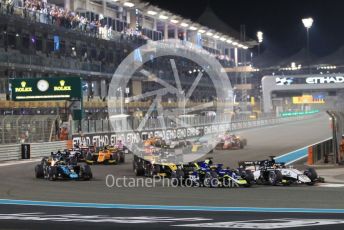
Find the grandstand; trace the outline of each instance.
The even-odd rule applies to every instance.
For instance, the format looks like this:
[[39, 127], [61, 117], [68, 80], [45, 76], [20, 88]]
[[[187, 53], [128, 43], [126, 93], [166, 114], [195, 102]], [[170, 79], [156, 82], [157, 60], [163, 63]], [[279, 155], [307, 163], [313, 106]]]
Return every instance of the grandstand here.
[[[129, 1], [121, 0], [70, 0], [66, 1], [58, 0], [1, 0], [0, 11], [0, 110], [1, 114], [33, 115], [37, 114], [56, 115], [62, 115], [67, 119], [69, 106], [67, 102], [58, 101], [46, 102], [11, 102], [11, 94], [9, 84], [9, 79], [22, 78], [63, 77], [74, 76], [81, 77], [83, 89], [83, 104], [86, 114], [86, 118], [95, 119], [106, 117], [108, 88], [112, 77], [118, 66], [127, 55], [139, 47], [152, 41], [168, 39], [174, 39], [191, 42], [195, 50], [202, 48], [207, 51], [209, 55], [217, 58], [225, 68], [235, 67], [243, 63], [242, 56], [238, 54], [253, 46], [251, 41], [241, 41], [234, 31], [221, 28], [221, 32], [209, 27], [202, 21], [198, 23], [138, 0]], [[181, 67], [181, 80], [187, 85], [191, 78], [195, 78], [198, 72], [205, 70], [201, 67], [185, 60], [177, 60], [177, 65]], [[205, 76], [201, 83], [200, 89], [192, 98], [193, 103], [215, 100], [215, 93], [208, 88], [210, 79]], [[156, 70], [155, 66], [165, 66], [166, 60], [154, 60], [144, 65], [155, 75], [168, 81], [171, 75], [171, 70], [167, 68]], [[142, 78], [128, 84], [129, 91], [126, 96], [132, 96], [136, 91], [142, 91], [152, 90], [155, 86]], [[175, 101], [171, 98], [165, 98], [171, 105]], [[127, 107], [129, 112], [134, 112], [129, 108], [134, 107], [129, 103]], [[145, 110], [145, 100], [139, 109]], [[136, 90], [132, 87], [141, 87]]]

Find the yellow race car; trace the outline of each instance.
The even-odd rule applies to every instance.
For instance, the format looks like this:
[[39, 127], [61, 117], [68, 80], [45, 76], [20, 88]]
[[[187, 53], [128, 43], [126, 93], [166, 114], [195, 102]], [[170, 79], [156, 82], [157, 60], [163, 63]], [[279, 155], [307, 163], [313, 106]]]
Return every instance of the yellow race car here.
[[89, 152], [87, 153], [85, 162], [88, 164], [117, 164], [125, 160], [121, 160], [121, 151], [120, 151], [116, 148], [112, 146], [106, 146], [103, 148], [98, 150], [100, 151], [93, 153]]

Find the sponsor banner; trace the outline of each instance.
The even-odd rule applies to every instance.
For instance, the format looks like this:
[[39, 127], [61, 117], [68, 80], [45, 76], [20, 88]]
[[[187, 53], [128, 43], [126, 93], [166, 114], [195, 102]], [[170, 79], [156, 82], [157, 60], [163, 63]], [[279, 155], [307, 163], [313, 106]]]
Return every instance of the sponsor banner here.
[[326, 101], [322, 98], [315, 98], [311, 95], [302, 95], [304, 96], [296, 97], [298, 96], [292, 97], [292, 103], [295, 104], [324, 104], [325, 102]]
[[288, 112], [284, 112], [280, 113], [280, 116], [283, 117], [288, 117], [301, 116], [315, 114], [321, 112], [318, 110], [311, 110], [307, 111], [298, 111]]
[[147, 130], [139, 132], [129, 132], [115, 133], [111, 132], [101, 133], [77, 134], [73, 135], [73, 145], [79, 144], [88, 145], [94, 145], [98, 146], [111, 145], [116, 144], [117, 140], [121, 140], [128, 144], [135, 144], [139, 142], [140, 138], [145, 139], [144, 137], [150, 137], [157, 136], [161, 137], [166, 140], [190, 139], [204, 136], [204, 135], [221, 132], [225, 132], [231, 128], [231, 124], [216, 124], [218, 125], [200, 126], [183, 128], [160, 130]]
[[19, 101], [24, 101], [47, 100], [81, 100], [81, 79], [78, 77], [57, 77], [55, 78], [42, 78], [20, 79], [10, 79], [11, 90], [12, 96], [12, 100]]
[[344, 76], [340, 75], [333, 75], [327, 76], [329, 75], [323, 75], [325, 76], [320, 76], [300, 77], [295, 76], [285, 77], [276, 77], [275, 79], [276, 85], [282, 86], [285, 85], [304, 84], [339, 84], [344, 83]]

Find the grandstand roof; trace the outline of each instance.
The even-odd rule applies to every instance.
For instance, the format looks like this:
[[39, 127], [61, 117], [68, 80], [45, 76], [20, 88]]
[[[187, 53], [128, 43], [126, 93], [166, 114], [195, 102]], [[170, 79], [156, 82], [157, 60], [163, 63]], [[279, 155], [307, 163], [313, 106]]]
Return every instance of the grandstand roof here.
[[320, 58], [315, 62], [318, 64], [337, 65], [343, 65], [344, 63], [344, 45], [337, 50], [331, 54]]
[[[281, 67], [290, 66], [291, 63], [294, 62], [297, 64], [306, 65], [308, 65], [307, 55], [307, 51], [306, 48], [303, 48], [300, 50], [295, 54], [289, 57], [282, 60], [279, 64]], [[316, 59], [316, 55], [315, 57], [311, 52], [310, 55], [310, 63], [314, 63]]]
[[261, 54], [260, 55], [253, 58], [253, 62], [255, 67], [261, 68], [265, 68], [277, 66], [282, 60], [282, 57], [278, 56], [274, 53], [267, 49]]
[[[204, 12], [199, 18], [197, 22], [202, 25], [222, 33], [232, 37], [237, 40], [240, 41], [240, 33], [229, 26], [218, 17], [214, 12], [208, 5]], [[250, 47], [253, 46], [257, 45], [257, 42], [250, 39], [246, 37], [245, 45], [246, 44], [250, 46]]]
[[[244, 42], [240, 41], [240, 36], [239, 32], [230, 27], [220, 19], [216, 15], [209, 6], [207, 8], [204, 13], [197, 22], [191, 20], [175, 14], [166, 10], [162, 9], [158, 7], [142, 1], [143, 0], [132, 0], [135, 4], [138, 9], [146, 11], [151, 10], [160, 13], [155, 16], [149, 15], [151, 17], [155, 17], [159, 20], [158, 15], [162, 13], [170, 18], [168, 19], [177, 19], [179, 25], [183, 22], [188, 24], [188, 26], [193, 26], [207, 30], [211, 30], [215, 33], [222, 33], [218, 36], [227, 36], [234, 40], [240, 44], [244, 45], [250, 48], [258, 44], [255, 40], [248, 39]], [[122, 2], [122, 5], [126, 0], [118, 0], [118, 2]], [[243, 47], [239, 45], [238, 47]]]

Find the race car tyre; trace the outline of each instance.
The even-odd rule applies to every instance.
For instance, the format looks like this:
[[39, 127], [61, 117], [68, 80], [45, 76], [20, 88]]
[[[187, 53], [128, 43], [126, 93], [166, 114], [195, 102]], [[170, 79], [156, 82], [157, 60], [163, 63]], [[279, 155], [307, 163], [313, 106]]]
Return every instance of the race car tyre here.
[[93, 160], [93, 156], [92, 153], [88, 152], [86, 155], [86, 160], [88, 161], [92, 161]]
[[245, 147], [247, 144], [247, 139], [242, 139], [241, 141]]
[[242, 149], [244, 148], [244, 144], [243, 141], [240, 141], [239, 144], [239, 148]]
[[151, 165], [150, 169], [149, 170], [149, 177], [153, 177], [160, 173], [160, 166], [158, 165]]
[[231, 179], [226, 177], [227, 178], [223, 178], [222, 181], [222, 187], [227, 188], [233, 187], [232, 186], [232, 180]]
[[171, 176], [171, 182], [173, 186], [180, 186], [182, 184], [184, 176], [184, 172], [181, 170], [177, 169], [176, 171], [172, 171]]
[[265, 181], [264, 181], [260, 178], [259, 178], [254, 182], [258, 185], [262, 185], [266, 184]]
[[119, 162], [121, 163], [125, 163], [125, 155], [123, 152], [121, 155], [120, 153], [120, 157]]
[[177, 176], [175, 171], [174, 171], [172, 172], [171, 173], [171, 184], [174, 186], [179, 186], [180, 184], [179, 178]]
[[304, 173], [305, 175], [309, 177], [309, 178], [312, 182], [316, 181], [316, 180], [318, 177], [316, 170], [313, 168], [308, 168]]
[[250, 170], [245, 170], [246, 175], [245, 178], [247, 181], [247, 182], [251, 184], [254, 183], [254, 175], [252, 171]]
[[142, 162], [140, 158], [135, 155], [134, 154], [133, 165], [133, 170], [134, 170], [136, 166], [141, 165], [142, 165]]
[[[118, 164], [118, 155], [116, 153], [112, 153], [110, 156], [110, 160], [111, 162], [115, 161], [114, 164]], [[106, 162], [109, 164], [109, 161]]]
[[41, 164], [39, 164], [35, 166], [35, 177], [38, 178], [44, 178], [44, 174], [43, 165]]
[[143, 168], [136, 168], [135, 166], [134, 171], [135, 175], [138, 176], [142, 176], [146, 173], [145, 172]]
[[119, 164], [120, 162], [120, 157], [121, 159], [120, 154], [120, 153], [117, 152], [116, 155], [117, 159], [116, 157], [116, 164]]
[[136, 176], [143, 176], [145, 173], [144, 168], [143, 168], [141, 163], [140, 165], [140, 162], [133, 161], [133, 169]]
[[280, 171], [278, 170], [273, 170], [275, 171], [270, 171], [268, 176], [269, 182], [272, 185], [276, 185], [281, 182], [283, 177]]
[[89, 180], [93, 178], [93, 173], [92, 175], [91, 167], [89, 165], [86, 165], [82, 166], [82, 179], [87, 180]]
[[57, 179], [57, 167], [55, 166], [49, 166], [48, 169], [48, 179], [51, 181], [53, 181]]
[[219, 181], [217, 173], [213, 171], [209, 172], [207, 172], [204, 179], [204, 183], [203, 181], [205, 187], [218, 187], [219, 185]]
[[48, 157], [43, 157], [41, 161], [42, 166], [45, 162], [46, 164], [48, 160]]

